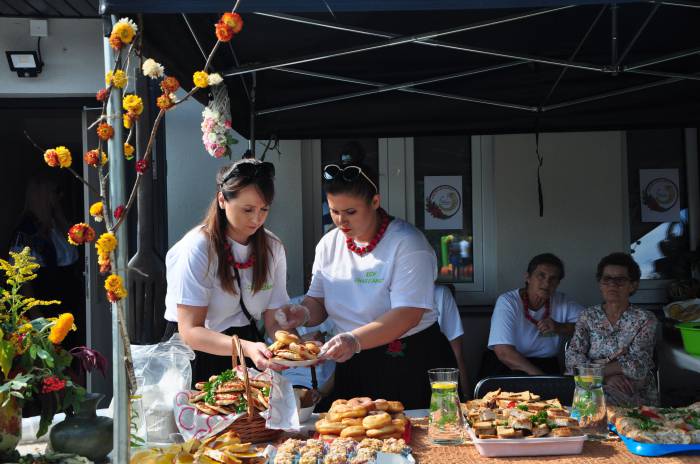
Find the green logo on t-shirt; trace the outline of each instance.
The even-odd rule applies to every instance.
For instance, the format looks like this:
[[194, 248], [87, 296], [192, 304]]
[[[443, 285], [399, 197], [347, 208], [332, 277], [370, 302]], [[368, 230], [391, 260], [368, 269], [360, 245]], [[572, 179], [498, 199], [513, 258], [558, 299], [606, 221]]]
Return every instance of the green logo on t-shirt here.
[[[273, 287], [274, 286], [270, 283], [266, 283], [261, 287], [260, 291], [268, 291], [272, 289]], [[249, 292], [252, 292], [253, 290], [252, 284], [248, 284], [246, 288]]]
[[355, 277], [355, 283], [362, 284], [374, 284], [383, 283], [385, 279], [377, 276], [378, 272], [369, 271], [365, 272], [363, 277]]

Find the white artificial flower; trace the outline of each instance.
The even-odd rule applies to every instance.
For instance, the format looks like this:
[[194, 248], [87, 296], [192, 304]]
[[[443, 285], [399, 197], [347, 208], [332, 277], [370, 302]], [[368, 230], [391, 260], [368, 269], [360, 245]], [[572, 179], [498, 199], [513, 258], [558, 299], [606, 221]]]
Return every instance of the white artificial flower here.
[[208, 75], [208, 83], [211, 87], [212, 86], [220, 84], [223, 80], [222, 76], [218, 73], [213, 73]]
[[134, 34], [138, 33], [138, 27], [135, 22], [130, 19], [130, 18], [125, 17], [120, 19], [117, 23], [117, 24], [121, 23], [125, 23], [129, 25], [133, 30]]
[[146, 59], [142, 65], [142, 69], [144, 76], [150, 77], [152, 79], [156, 79], [162, 77], [164, 74], [164, 68], [162, 65], [151, 58]]
[[208, 136], [208, 140], [211, 142], [216, 142], [217, 137], [215, 133], [209, 133]]

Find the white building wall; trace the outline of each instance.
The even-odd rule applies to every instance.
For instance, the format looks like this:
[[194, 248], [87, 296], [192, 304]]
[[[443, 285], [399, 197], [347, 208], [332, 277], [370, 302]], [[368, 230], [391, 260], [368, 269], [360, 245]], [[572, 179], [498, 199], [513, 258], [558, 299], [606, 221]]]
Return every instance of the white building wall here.
[[585, 305], [599, 303], [600, 295], [595, 279], [596, 265], [603, 256], [615, 251], [627, 251], [629, 246], [624, 237], [625, 221], [624, 212], [625, 186], [623, 168], [624, 132], [551, 133], [540, 135], [540, 153], [545, 157], [541, 173], [544, 198], [544, 217], [540, 218], [537, 193], [535, 138], [533, 134], [503, 135], [495, 137], [495, 192], [497, 256], [497, 287], [499, 293], [522, 285], [525, 271], [530, 258], [538, 253], [553, 252], [565, 262], [566, 276], [558, 288]]
[[[71, 97], [93, 95], [104, 85], [104, 75], [102, 22], [98, 19], [48, 19], [48, 36], [41, 39], [41, 49], [44, 66], [42, 73], [35, 78], [19, 78], [16, 73], [11, 71], [3, 55], [2, 59], [3, 63], [0, 67], [0, 98], [41, 97]], [[0, 18], [0, 52], [37, 50], [37, 38], [29, 36], [29, 18]]]

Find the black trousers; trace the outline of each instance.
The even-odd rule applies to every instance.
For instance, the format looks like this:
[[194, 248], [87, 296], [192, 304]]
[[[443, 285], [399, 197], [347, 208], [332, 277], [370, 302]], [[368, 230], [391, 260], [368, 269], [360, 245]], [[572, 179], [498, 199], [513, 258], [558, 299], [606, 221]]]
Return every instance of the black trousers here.
[[[215, 355], [195, 350], [195, 358], [192, 362], [192, 388], [197, 382], [206, 381], [213, 375], [217, 375], [226, 370], [232, 368], [232, 361], [231, 356], [223, 356]], [[254, 329], [249, 325], [241, 327], [231, 327], [225, 330], [223, 333], [230, 336], [235, 335], [242, 339], [249, 340], [255, 340]], [[161, 341], [166, 341], [170, 339], [174, 333], [178, 332], [178, 326], [176, 322], [168, 321]], [[255, 367], [250, 359], [246, 358], [246, 362], [249, 367]]]
[[429, 408], [431, 393], [427, 370], [434, 368], [458, 367], [447, 338], [440, 332], [437, 322], [430, 327], [418, 333], [379, 347], [362, 351], [354, 356], [349, 361], [336, 364], [334, 389], [316, 410], [323, 411], [327, 410], [333, 400], [365, 396], [375, 399], [397, 400], [402, 402], [407, 409]]

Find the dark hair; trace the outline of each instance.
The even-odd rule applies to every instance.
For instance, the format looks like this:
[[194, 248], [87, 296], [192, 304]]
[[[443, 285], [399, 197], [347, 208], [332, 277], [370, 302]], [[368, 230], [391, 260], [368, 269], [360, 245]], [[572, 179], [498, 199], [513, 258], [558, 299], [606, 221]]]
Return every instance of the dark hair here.
[[551, 253], [544, 253], [534, 256], [530, 261], [528, 265], [527, 270], [528, 275], [531, 275], [539, 265], [550, 265], [558, 268], [559, 272], [559, 280], [563, 280], [565, 276], [565, 270], [564, 265], [561, 259]]
[[611, 265], [624, 267], [627, 269], [628, 275], [632, 282], [638, 282], [641, 277], [641, 271], [639, 266], [629, 254], [622, 252], [616, 252], [608, 255], [601, 259], [597, 266], [596, 278], [600, 282], [605, 267]]
[[374, 186], [378, 186], [378, 180], [373, 170], [363, 163], [365, 152], [361, 145], [358, 142], [352, 141], [346, 144], [341, 151], [337, 165], [341, 168], [345, 168], [351, 166], [355, 166], [360, 168], [363, 174], [367, 176], [375, 185], [372, 185], [364, 176], [360, 175], [351, 181], [346, 181], [341, 174], [333, 178], [329, 180], [324, 178], [324, 190], [326, 194], [344, 194], [364, 198], [369, 204], [378, 191]]
[[[232, 266], [228, 263], [225, 249], [227, 221], [225, 210], [219, 207], [217, 199], [215, 195], [208, 209], [205, 217], [201, 224], [209, 242], [209, 263], [215, 255], [218, 265], [217, 276], [219, 277], [222, 289], [228, 293], [236, 294]], [[258, 191], [268, 205], [272, 203], [274, 196], [274, 186], [273, 177], [266, 175], [255, 175], [251, 176], [237, 175], [229, 176], [232, 170], [243, 163], [262, 164], [258, 159], [243, 159], [219, 169], [216, 178], [217, 192], [221, 192], [227, 201], [237, 197], [243, 188], [254, 185]], [[253, 268], [253, 282], [252, 287], [254, 293], [263, 288], [268, 277], [270, 256], [271, 252], [268, 240], [275, 239], [261, 226], [249, 239], [256, 258]], [[230, 178], [224, 183], [223, 181], [226, 177]]]

